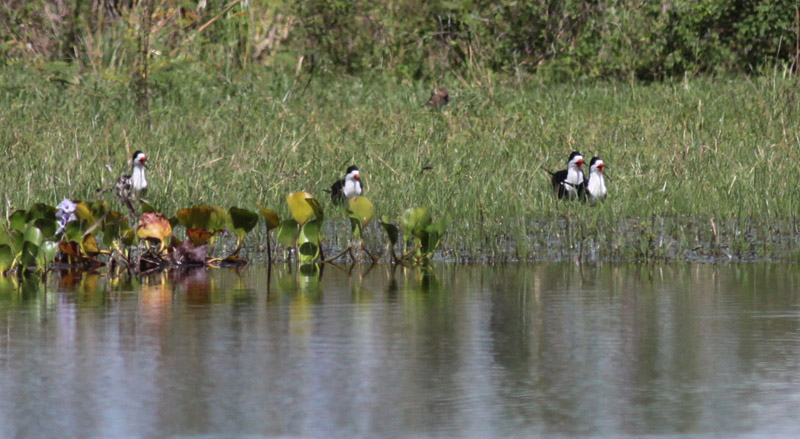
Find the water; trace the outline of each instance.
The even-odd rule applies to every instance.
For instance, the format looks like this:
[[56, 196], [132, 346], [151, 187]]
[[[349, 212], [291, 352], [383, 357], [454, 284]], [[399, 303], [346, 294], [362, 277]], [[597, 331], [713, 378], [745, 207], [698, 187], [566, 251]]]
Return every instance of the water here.
[[34, 281], [19, 286], [0, 280], [0, 438], [235, 437], [371, 438], [640, 437], [720, 437], [787, 438], [800, 436], [800, 267], [792, 265], [620, 265], [522, 264], [493, 266], [440, 265], [431, 274], [387, 267], [325, 268], [320, 279], [274, 267], [269, 278], [266, 266], [253, 266], [237, 272], [225, 269], [155, 276], [140, 281], [85, 274], [79, 279], [66, 275], [43, 286]]

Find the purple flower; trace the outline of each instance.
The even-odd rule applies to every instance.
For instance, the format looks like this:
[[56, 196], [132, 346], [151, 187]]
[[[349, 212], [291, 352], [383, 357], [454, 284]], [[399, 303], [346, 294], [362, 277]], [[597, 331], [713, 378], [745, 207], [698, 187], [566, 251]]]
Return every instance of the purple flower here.
[[77, 206], [74, 202], [69, 199], [65, 198], [58, 204], [56, 213], [57, 221], [59, 227], [56, 233], [62, 233], [65, 228], [67, 223], [77, 220], [75, 213]]

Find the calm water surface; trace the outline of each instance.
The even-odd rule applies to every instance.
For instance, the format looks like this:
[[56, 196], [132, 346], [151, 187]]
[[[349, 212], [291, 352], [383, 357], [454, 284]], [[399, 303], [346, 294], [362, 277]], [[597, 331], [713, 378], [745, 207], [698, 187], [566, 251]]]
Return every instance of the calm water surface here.
[[158, 275], [142, 279], [111, 279], [94, 275], [56, 277], [44, 285], [0, 280], [0, 438], [238, 437], [369, 438], [641, 437], [758, 438], [800, 437], [800, 267], [791, 265], [676, 265], [672, 266], [536, 264], [467, 267], [441, 264], [430, 274], [382, 266], [344, 270], [326, 266], [321, 278], [291, 272], [282, 267], [253, 266], [237, 272], [223, 269]]

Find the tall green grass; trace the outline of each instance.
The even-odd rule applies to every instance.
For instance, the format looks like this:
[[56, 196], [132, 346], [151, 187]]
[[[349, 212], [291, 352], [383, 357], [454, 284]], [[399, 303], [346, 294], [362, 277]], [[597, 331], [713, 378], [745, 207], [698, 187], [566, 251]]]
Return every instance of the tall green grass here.
[[[454, 259], [482, 256], [536, 259], [555, 243], [575, 253], [592, 244], [607, 255], [627, 258], [684, 257], [715, 236], [719, 251], [766, 251], [770, 237], [796, 235], [798, 158], [800, 147], [800, 104], [797, 80], [779, 78], [700, 79], [666, 84], [599, 83], [591, 85], [523, 86], [489, 79], [471, 86], [454, 78], [445, 82], [451, 93], [451, 105], [437, 112], [423, 106], [433, 85], [395, 82], [379, 78], [296, 81], [291, 76], [273, 72], [205, 72], [193, 65], [153, 80], [149, 131], [137, 116], [134, 93], [113, 77], [66, 85], [35, 72], [6, 68], [0, 87], [0, 141], [5, 151], [0, 167], [3, 214], [39, 202], [56, 203], [63, 198], [94, 199], [96, 189], [109, 186], [126, 169], [130, 153], [139, 148], [149, 154], [150, 201], [166, 213], [194, 204], [253, 207], [257, 201], [288, 216], [283, 197], [291, 191], [306, 190], [325, 200], [324, 190], [351, 164], [358, 164], [377, 212], [395, 217], [406, 207], [424, 204], [440, 215], [450, 214], [453, 220], [444, 244]], [[580, 150], [588, 161], [595, 154], [605, 159], [609, 190], [609, 201], [597, 206], [555, 201], [545, 170], [560, 170], [571, 150]]]

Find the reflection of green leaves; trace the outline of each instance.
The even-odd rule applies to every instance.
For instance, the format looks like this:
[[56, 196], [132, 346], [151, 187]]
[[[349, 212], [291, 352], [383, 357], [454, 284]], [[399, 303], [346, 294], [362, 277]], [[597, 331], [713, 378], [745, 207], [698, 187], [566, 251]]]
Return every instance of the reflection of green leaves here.
[[13, 255], [12, 250], [8, 245], [2, 244], [0, 247], [0, 274], [4, 273], [12, 267], [14, 259], [14, 255]]

